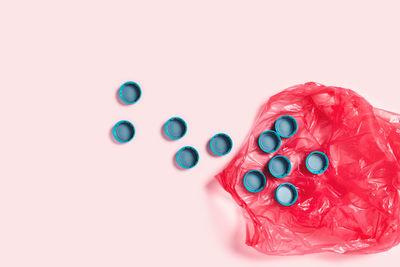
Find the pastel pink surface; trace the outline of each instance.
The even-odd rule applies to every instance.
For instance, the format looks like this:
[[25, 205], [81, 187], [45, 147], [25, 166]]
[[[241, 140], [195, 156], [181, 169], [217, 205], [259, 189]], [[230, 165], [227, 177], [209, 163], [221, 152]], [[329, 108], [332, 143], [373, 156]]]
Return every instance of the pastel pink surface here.
[[[237, 221], [237, 207], [212, 178], [233, 156], [248, 133], [261, 104], [274, 93], [295, 84], [311, 81], [354, 89], [376, 106], [399, 113], [398, 63], [400, 59], [398, 28], [400, 22], [398, 2], [335, 1], [329, 4], [318, 1], [170, 1], [70, 1], [66, 3], [39, 0], [0, 3], [1, 40], [0, 45], [0, 106], [2, 127], [0, 142], [1, 159], [0, 176], [0, 266], [250, 266], [265, 266], [269, 264], [284, 266], [336, 266], [339, 260], [341, 266], [391, 264], [400, 260], [400, 247], [381, 254], [366, 256], [313, 255], [302, 257], [270, 257], [262, 255], [244, 245], [243, 221]], [[173, 164], [174, 153], [183, 145], [192, 145], [200, 151], [200, 163], [191, 171], [179, 171]], [[160, 133], [163, 123], [171, 116], [180, 116], [188, 122], [188, 133], [181, 141], [167, 142]], [[207, 154], [206, 143], [216, 132], [226, 132], [233, 138], [234, 148], [228, 156], [217, 158]], [[130, 79], [142, 85], [143, 95], [139, 102], [131, 106], [121, 105], [117, 99], [118, 86]], [[122, 119], [133, 121], [137, 131], [134, 139], [126, 145], [115, 144], [110, 136], [112, 125]]]

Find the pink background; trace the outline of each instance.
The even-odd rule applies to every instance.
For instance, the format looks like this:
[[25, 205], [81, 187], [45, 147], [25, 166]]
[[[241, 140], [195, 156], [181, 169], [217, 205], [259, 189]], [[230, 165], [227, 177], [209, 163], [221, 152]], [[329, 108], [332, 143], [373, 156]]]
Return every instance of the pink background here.
[[[375, 106], [399, 112], [400, 6], [398, 1], [226, 1], [207, 0], [195, 1], [71, 1], [0, 1], [0, 106], [2, 127], [0, 133], [0, 266], [231, 266], [367, 266], [397, 264], [400, 259], [400, 247], [376, 255], [348, 256], [325, 254], [289, 257], [274, 257], [261, 255], [244, 245], [244, 227], [233, 200], [213, 181], [213, 177], [233, 156], [249, 131], [259, 107], [273, 93], [295, 84], [312, 81], [354, 89], [364, 96]], [[207, 141], [215, 133], [220, 131], [229, 133], [235, 142], [234, 150], [226, 157], [214, 158], [206, 152]], [[173, 163], [173, 155], [183, 145], [192, 145], [199, 149], [201, 158], [197, 167], [188, 171], [178, 171]], [[182, 140], [171, 142], [161, 137], [161, 128], [166, 120], [173, 115], [182, 116], [188, 123], [188, 133]], [[129, 119], [135, 124], [137, 132], [133, 141], [124, 145], [115, 144], [110, 137], [111, 126], [120, 119]], [[135, 105], [123, 106], [116, 99], [117, 88], [129, 79], [141, 84], [143, 91], [142, 99]]]

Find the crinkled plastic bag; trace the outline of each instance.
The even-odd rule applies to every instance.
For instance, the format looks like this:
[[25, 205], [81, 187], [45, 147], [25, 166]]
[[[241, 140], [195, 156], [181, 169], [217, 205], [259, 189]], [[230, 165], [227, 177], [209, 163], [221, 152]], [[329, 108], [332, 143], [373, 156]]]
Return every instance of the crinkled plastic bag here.
[[[363, 98], [353, 91], [337, 87], [329, 87], [314, 83], [308, 83], [289, 88], [271, 97], [261, 110], [250, 134], [238, 153], [223, 171], [215, 177], [243, 210], [247, 230], [246, 244], [266, 254], [285, 255], [303, 254], [327, 251], [339, 253], [374, 253], [386, 250], [398, 244], [400, 239], [399, 219], [400, 213], [399, 199], [400, 165], [400, 115], [375, 108]], [[262, 151], [258, 146], [257, 139], [262, 132], [273, 128], [274, 122], [282, 115], [292, 115], [298, 122], [298, 132], [289, 139], [282, 138], [282, 145], [277, 152], [269, 154]], [[312, 174], [305, 168], [305, 157], [314, 150], [323, 151], [329, 157], [330, 165], [325, 173], [318, 175]], [[287, 177], [280, 179], [272, 177], [265, 168], [269, 160], [276, 155], [288, 156], [292, 164], [292, 171]], [[282, 206], [274, 199], [274, 189], [283, 182], [289, 182], [296, 186], [298, 191], [298, 201], [291, 206]], [[243, 184], [243, 178], [246, 172], [254, 169], [263, 171], [267, 179], [266, 187], [260, 192], [254, 194], [246, 190]]]

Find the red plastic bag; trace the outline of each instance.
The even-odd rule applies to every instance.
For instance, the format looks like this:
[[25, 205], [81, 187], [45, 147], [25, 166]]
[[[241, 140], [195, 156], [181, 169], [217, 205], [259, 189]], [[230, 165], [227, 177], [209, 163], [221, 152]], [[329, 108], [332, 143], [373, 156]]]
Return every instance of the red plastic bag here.
[[[400, 115], [374, 108], [363, 98], [353, 91], [336, 87], [329, 87], [314, 83], [308, 83], [289, 88], [271, 97], [261, 110], [248, 138], [237, 154], [228, 165], [216, 178], [242, 209], [247, 223], [247, 231], [246, 244], [266, 254], [285, 255], [303, 254], [327, 251], [342, 253], [373, 253], [386, 250], [398, 244], [400, 239], [400, 205], [399, 201], [400, 183]], [[257, 139], [261, 133], [272, 128], [275, 121], [282, 115], [292, 115], [298, 122], [298, 131], [292, 138], [282, 139], [281, 147], [277, 152], [269, 154], [263, 152], [258, 146]], [[329, 157], [329, 167], [325, 173], [318, 175], [312, 174], [305, 168], [305, 157], [314, 150], [323, 151]], [[272, 177], [265, 168], [269, 160], [276, 155], [283, 155], [289, 158], [292, 164], [292, 170], [287, 177], [280, 179]], [[274, 189], [285, 181], [297, 186], [298, 198], [296, 203], [288, 207], [280, 205], [274, 198]], [[261, 192], [253, 193], [247, 191], [243, 184], [244, 173], [254, 169], [262, 171], [266, 176], [266, 186]]]

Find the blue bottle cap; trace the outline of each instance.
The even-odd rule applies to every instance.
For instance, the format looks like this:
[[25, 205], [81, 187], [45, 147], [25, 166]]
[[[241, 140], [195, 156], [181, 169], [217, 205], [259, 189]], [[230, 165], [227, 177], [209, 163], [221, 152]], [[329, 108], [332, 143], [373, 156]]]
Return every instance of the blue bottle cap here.
[[275, 198], [279, 204], [280, 204], [284, 206], [290, 206], [294, 204], [297, 200], [298, 196], [298, 192], [296, 188], [293, 184], [289, 183], [283, 183], [276, 188], [275, 193]]
[[322, 152], [318, 151], [314, 151], [309, 154], [306, 159], [306, 166], [309, 171], [314, 174], [320, 174], [326, 171], [329, 165], [329, 160], [327, 156], [327, 155]]
[[275, 129], [278, 134], [282, 137], [284, 138], [288, 138], [292, 136], [297, 132], [298, 126], [297, 122], [294, 117], [293, 117], [289, 115], [284, 115], [280, 117], [279, 117], [275, 123]]
[[121, 143], [125, 143], [128, 142], [133, 139], [133, 138], [135, 134], [135, 130], [134, 125], [130, 122], [125, 120], [121, 120], [114, 125], [113, 130], [113, 135], [116, 140]]
[[291, 169], [291, 164], [290, 160], [286, 157], [281, 155], [276, 155], [278, 156], [275, 156], [269, 161], [268, 166], [269, 171], [274, 177], [279, 178], [283, 178], [287, 176], [290, 173]]
[[184, 169], [188, 169], [192, 168], [197, 165], [197, 164], [199, 160], [199, 154], [196, 149], [190, 146], [185, 146], [179, 150], [176, 156], [177, 163]]
[[233, 146], [233, 142], [232, 140], [227, 134], [223, 133], [219, 133], [215, 135], [214, 135], [210, 141], [210, 148], [212, 152], [216, 155], [221, 156], [228, 154], [231, 150]]
[[186, 134], [187, 130], [187, 125], [185, 121], [181, 118], [177, 117], [173, 117], [166, 122], [164, 128], [165, 134], [171, 139], [176, 140], [181, 138]]
[[132, 104], [136, 102], [140, 99], [141, 95], [141, 90], [140, 86], [136, 83], [131, 81], [125, 83], [120, 87], [119, 92], [120, 99], [125, 103], [128, 104]]
[[267, 130], [260, 135], [258, 139], [258, 144], [262, 151], [266, 152], [267, 153], [272, 153], [278, 150], [281, 144], [281, 139], [279, 135], [274, 131], [270, 130]]
[[255, 193], [260, 192], [265, 187], [266, 183], [266, 178], [264, 174], [260, 171], [256, 170], [249, 170], [245, 175], [243, 179], [243, 183], [245, 188], [250, 192]]

